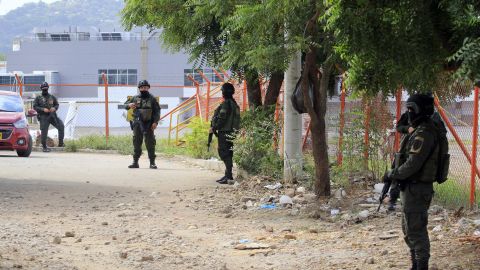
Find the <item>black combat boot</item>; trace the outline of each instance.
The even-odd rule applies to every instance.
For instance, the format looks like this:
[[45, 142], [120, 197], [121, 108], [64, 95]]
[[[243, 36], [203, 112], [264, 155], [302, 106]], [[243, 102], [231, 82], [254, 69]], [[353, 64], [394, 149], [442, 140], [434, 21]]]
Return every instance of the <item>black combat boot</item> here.
[[44, 152], [50, 152], [51, 150], [49, 148], [48, 149], [46, 145], [43, 145], [42, 150]]
[[150, 160], [150, 169], [157, 169], [157, 167], [155, 163], [155, 160]]
[[224, 176], [226, 177], [224, 177], [221, 179], [216, 181], [220, 184], [228, 184], [228, 179], [229, 181], [228, 177]]
[[129, 168], [139, 168], [138, 159], [139, 158], [134, 158], [133, 162], [132, 164], [127, 167]]
[[215, 181], [218, 183], [219, 183], [225, 180], [226, 176], [224, 176], [219, 179]]
[[60, 141], [58, 145], [58, 147], [65, 147], [65, 145], [63, 141]]

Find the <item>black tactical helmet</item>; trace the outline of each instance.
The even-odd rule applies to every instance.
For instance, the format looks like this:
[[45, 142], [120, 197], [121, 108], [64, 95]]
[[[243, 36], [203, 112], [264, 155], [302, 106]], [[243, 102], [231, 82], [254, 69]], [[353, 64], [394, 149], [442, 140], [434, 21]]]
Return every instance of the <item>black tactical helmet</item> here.
[[139, 88], [143, 86], [148, 86], [150, 89], [150, 85], [148, 81], [146, 80], [141, 80], [140, 82], [139, 80], [138, 87]]
[[40, 87], [41, 90], [46, 89], [48, 90], [49, 88], [49, 84], [47, 82], [43, 82]]
[[430, 117], [434, 112], [434, 101], [433, 97], [426, 94], [412, 94], [407, 100], [406, 106], [408, 110], [407, 114], [409, 123], [411, 125], [416, 126], [422, 118], [426, 116]]
[[412, 109], [415, 114], [420, 115], [426, 115], [431, 116], [434, 112], [434, 100], [432, 95], [426, 94], [412, 94], [407, 100], [406, 107]]
[[222, 95], [223, 94], [227, 96], [231, 96], [235, 93], [235, 89], [233, 85], [230, 83], [224, 83], [221, 88], [222, 91]]

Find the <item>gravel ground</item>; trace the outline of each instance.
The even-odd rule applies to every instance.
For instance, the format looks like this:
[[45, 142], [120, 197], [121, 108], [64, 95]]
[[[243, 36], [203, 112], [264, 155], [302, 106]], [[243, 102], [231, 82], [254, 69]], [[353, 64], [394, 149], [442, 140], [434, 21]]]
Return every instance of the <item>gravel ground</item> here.
[[[138, 170], [127, 169], [131, 157], [116, 155], [81, 153], [32, 153], [31, 158], [18, 158], [13, 153], [3, 152], [0, 161], [0, 269], [273, 269], [408, 269], [408, 252], [400, 231], [400, 213], [375, 213], [375, 193], [364, 185], [326, 201], [318, 201], [311, 193], [293, 187], [270, 190], [263, 187], [269, 179], [253, 178], [234, 185], [218, 185], [213, 181], [222, 175], [190, 164], [179, 158], [157, 158], [158, 171], [147, 169], [148, 161], [143, 156]], [[460, 242], [461, 237], [471, 236], [480, 229], [480, 215], [474, 212], [455, 213], [435, 206], [430, 217], [430, 236], [432, 240], [432, 263], [439, 269], [480, 269], [480, 243]], [[289, 195], [294, 204], [279, 205], [280, 195]], [[261, 209], [269, 201], [277, 202], [275, 209]], [[339, 209], [339, 215], [331, 216], [331, 209]]]

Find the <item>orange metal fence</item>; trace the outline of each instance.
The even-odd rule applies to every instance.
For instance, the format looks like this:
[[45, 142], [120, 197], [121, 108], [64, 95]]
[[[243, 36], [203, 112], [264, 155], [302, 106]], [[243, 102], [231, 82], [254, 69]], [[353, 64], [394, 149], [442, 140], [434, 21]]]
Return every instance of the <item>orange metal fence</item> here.
[[[55, 83], [50, 84], [50, 92], [58, 97], [58, 91], [62, 91], [71, 92], [78, 91], [78, 97], [63, 97], [59, 99], [60, 109], [56, 112], [59, 117], [65, 124], [65, 133], [67, 139], [69, 135], [67, 124], [71, 124], [72, 130], [71, 138], [76, 138], [87, 135], [104, 135], [108, 144], [110, 135], [131, 135], [130, 125], [127, 120], [127, 112], [122, 104], [126, 101], [127, 97], [137, 93], [137, 89], [136, 85], [117, 84], [109, 84], [106, 76], [102, 74], [101, 83], [95, 84], [85, 83], [81, 84], [73, 83], [69, 84]], [[16, 79], [14, 84], [0, 84], [0, 90], [17, 91], [23, 98], [27, 108], [32, 108], [34, 97], [40, 93], [39, 84], [24, 84], [20, 75], [15, 74]], [[176, 106], [180, 97], [161, 97], [164, 90], [170, 91], [174, 89], [180, 89], [189, 88], [188, 86], [178, 85], [158, 85], [152, 84], [150, 92], [154, 92], [154, 95], [160, 98], [161, 106], [166, 99], [171, 108]], [[163, 137], [167, 137], [165, 123], [157, 128], [156, 132], [157, 136]], [[39, 133], [39, 127], [36, 119], [30, 119], [32, 133]], [[73, 108], [76, 112], [76, 118], [67, 120], [68, 111]], [[55, 136], [56, 132], [54, 129], [49, 135]], [[162, 108], [162, 115], [169, 112]], [[83, 90], [87, 91], [91, 94], [85, 95]], [[98, 77], [95, 75], [90, 75], [93, 79]]]
[[[327, 131], [331, 139], [336, 139], [338, 144], [329, 143], [329, 152], [336, 151], [337, 164], [342, 165], [347, 154], [350, 158], [362, 155], [361, 148], [357, 145], [362, 143], [360, 138], [363, 134], [363, 148], [368, 150], [369, 154], [386, 157], [399, 148], [399, 135], [394, 128], [404, 108], [402, 98], [402, 91], [398, 90], [394, 100], [392, 99], [386, 103], [382, 100], [373, 102], [369, 107], [357, 100], [346, 101], [342, 94], [339, 100], [339, 106], [335, 105], [337, 101], [330, 101], [327, 110], [327, 120], [328, 126]], [[477, 158], [478, 134], [478, 94], [479, 88], [475, 87], [472, 96], [456, 100], [443, 106], [436, 97], [435, 104], [437, 110], [448, 128], [449, 150], [451, 157], [450, 163], [449, 180], [468, 197], [469, 205], [473, 207], [480, 202], [479, 195], [480, 191], [478, 182], [480, 178], [479, 162]], [[372, 134], [371, 124], [382, 123], [373, 129], [380, 128], [380, 133], [388, 134], [383, 138], [374, 138], [376, 134]], [[368, 155], [364, 152], [364, 163], [368, 159]], [[363, 126], [359, 126], [363, 114]], [[379, 113], [386, 107], [386, 113]], [[376, 110], [369, 110], [370, 106]], [[340, 111], [335, 110], [338, 106]], [[366, 121], [369, 117], [372, 120]], [[346, 133], [348, 138], [344, 138]], [[461, 200], [466, 198], [457, 198]]]

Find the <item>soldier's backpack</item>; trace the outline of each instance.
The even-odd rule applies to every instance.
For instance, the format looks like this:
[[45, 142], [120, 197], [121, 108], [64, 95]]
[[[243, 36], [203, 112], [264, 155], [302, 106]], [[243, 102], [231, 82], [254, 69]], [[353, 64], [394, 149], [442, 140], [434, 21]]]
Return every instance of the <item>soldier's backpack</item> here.
[[436, 128], [437, 140], [439, 146], [437, 170], [435, 180], [437, 182], [440, 184], [447, 180], [449, 168], [450, 160], [449, 148], [447, 135], [447, 131], [443, 122], [438, 113], [433, 113], [435, 114], [431, 117]]

